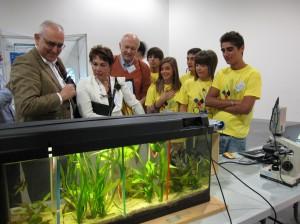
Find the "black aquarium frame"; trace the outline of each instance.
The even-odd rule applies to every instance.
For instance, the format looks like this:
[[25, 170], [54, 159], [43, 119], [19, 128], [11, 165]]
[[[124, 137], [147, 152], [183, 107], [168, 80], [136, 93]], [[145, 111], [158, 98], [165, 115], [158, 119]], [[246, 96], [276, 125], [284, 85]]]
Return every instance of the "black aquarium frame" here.
[[[0, 164], [1, 168], [0, 177], [1, 182], [5, 180], [4, 171], [4, 164], [8, 163], [59, 156], [90, 151], [99, 150], [107, 148], [167, 140], [177, 138], [188, 137], [200, 135], [211, 135], [213, 132], [213, 127], [209, 125], [207, 116], [202, 114], [178, 113], [165, 113], [161, 114], [142, 115], [129, 117], [108, 117], [87, 119], [62, 120], [31, 122], [8, 125], [0, 125]], [[182, 200], [171, 205], [166, 205], [156, 209], [150, 209], [151, 212], [145, 211], [113, 223], [124, 223], [125, 219], [128, 223], [138, 223], [152, 219], [173, 212], [205, 202], [210, 200], [210, 182], [208, 188], [199, 194]], [[8, 209], [8, 200], [5, 195], [6, 189], [5, 184], [0, 184], [0, 214], [7, 214]], [[8, 217], [4, 217], [0, 224], [7, 223]], [[208, 141], [208, 146], [211, 154], [211, 141]]]

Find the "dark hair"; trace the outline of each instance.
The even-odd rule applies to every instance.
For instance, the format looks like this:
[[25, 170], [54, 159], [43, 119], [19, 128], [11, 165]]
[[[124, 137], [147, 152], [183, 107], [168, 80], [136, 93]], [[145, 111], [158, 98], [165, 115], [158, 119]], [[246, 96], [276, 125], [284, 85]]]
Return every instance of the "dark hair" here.
[[176, 91], [180, 90], [181, 84], [179, 77], [177, 62], [175, 58], [171, 57], [165, 57], [160, 64], [159, 69], [159, 74], [158, 78], [156, 82], [156, 88], [157, 92], [162, 93], [164, 90], [164, 81], [161, 74], [161, 68], [165, 63], [169, 63], [171, 66], [173, 71], [172, 84], [172, 89]]
[[150, 56], [154, 56], [154, 58], [159, 58], [157, 59], [162, 60], [164, 57], [163, 51], [159, 48], [157, 47], [153, 47], [149, 49], [147, 53], [147, 58], [152, 57]]
[[[202, 65], [206, 65], [208, 68], [208, 73], [212, 80], [214, 77], [215, 70], [218, 62], [218, 60], [217, 56], [215, 52], [211, 50], [203, 50], [196, 54], [195, 59], [195, 66], [198, 64]], [[195, 74], [195, 80], [199, 79], [198, 78], [197, 74], [196, 76]]]
[[109, 63], [110, 66], [112, 66], [114, 59], [112, 51], [108, 48], [101, 45], [97, 45], [93, 47], [92, 47], [89, 53], [89, 60], [91, 63], [96, 56], [97, 56], [104, 61]]
[[228, 32], [222, 35], [220, 39], [221, 44], [225, 42], [229, 42], [238, 48], [238, 49], [242, 47], [243, 45], [244, 47], [244, 41], [243, 37], [237, 32], [235, 31], [232, 31]]
[[187, 51], [187, 56], [189, 54], [193, 54], [194, 55], [200, 52], [202, 50], [199, 48], [192, 48]]
[[140, 52], [141, 56], [144, 57], [146, 52], [146, 46], [144, 42], [142, 41], [140, 41], [140, 43], [139, 47], [137, 51]]

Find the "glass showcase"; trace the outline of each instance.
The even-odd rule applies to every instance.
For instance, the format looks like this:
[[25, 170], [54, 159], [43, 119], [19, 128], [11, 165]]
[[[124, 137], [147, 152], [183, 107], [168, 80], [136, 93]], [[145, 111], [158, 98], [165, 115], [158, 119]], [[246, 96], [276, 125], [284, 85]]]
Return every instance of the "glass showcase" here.
[[209, 201], [211, 144], [212, 128], [208, 126], [207, 118], [201, 115], [181, 114], [170, 114], [150, 115], [132, 117], [95, 119], [60, 122], [37, 122], [0, 129], [1, 147], [6, 147], [5, 152], [1, 152], [1, 178], [4, 184], [1, 188], [1, 198], [5, 200], [1, 204], [1, 214], [6, 214], [6, 222], [17, 224], [28, 223], [138, 223], [204, 202]]

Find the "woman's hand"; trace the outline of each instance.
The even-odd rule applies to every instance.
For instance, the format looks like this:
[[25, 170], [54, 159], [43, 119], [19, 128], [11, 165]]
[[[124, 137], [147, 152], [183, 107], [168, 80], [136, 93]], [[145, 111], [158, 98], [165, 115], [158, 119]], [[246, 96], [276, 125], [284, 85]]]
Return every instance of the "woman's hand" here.
[[165, 102], [175, 96], [176, 92], [177, 91], [171, 90], [170, 91], [166, 91], [162, 93], [158, 101], [155, 102], [151, 107], [147, 107], [147, 113], [150, 113], [159, 112], [160, 108], [165, 104]]
[[174, 90], [170, 90], [170, 91], [163, 92], [160, 98], [160, 100], [164, 101], [162, 103], [162, 104], [173, 97], [174, 97], [176, 92]]

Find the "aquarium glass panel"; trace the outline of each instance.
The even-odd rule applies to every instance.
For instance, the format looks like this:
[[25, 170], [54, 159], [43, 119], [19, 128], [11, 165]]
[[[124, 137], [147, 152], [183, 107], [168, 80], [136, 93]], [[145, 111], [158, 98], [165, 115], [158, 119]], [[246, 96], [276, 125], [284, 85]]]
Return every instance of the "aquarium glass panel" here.
[[7, 164], [4, 165], [7, 181], [7, 195], [9, 199], [9, 215], [11, 223], [126, 223], [137, 223], [161, 215], [204, 202], [209, 200], [211, 134], [203, 134], [198, 136], [134, 145], [103, 149], [91, 152], [73, 154], [59, 157]]

